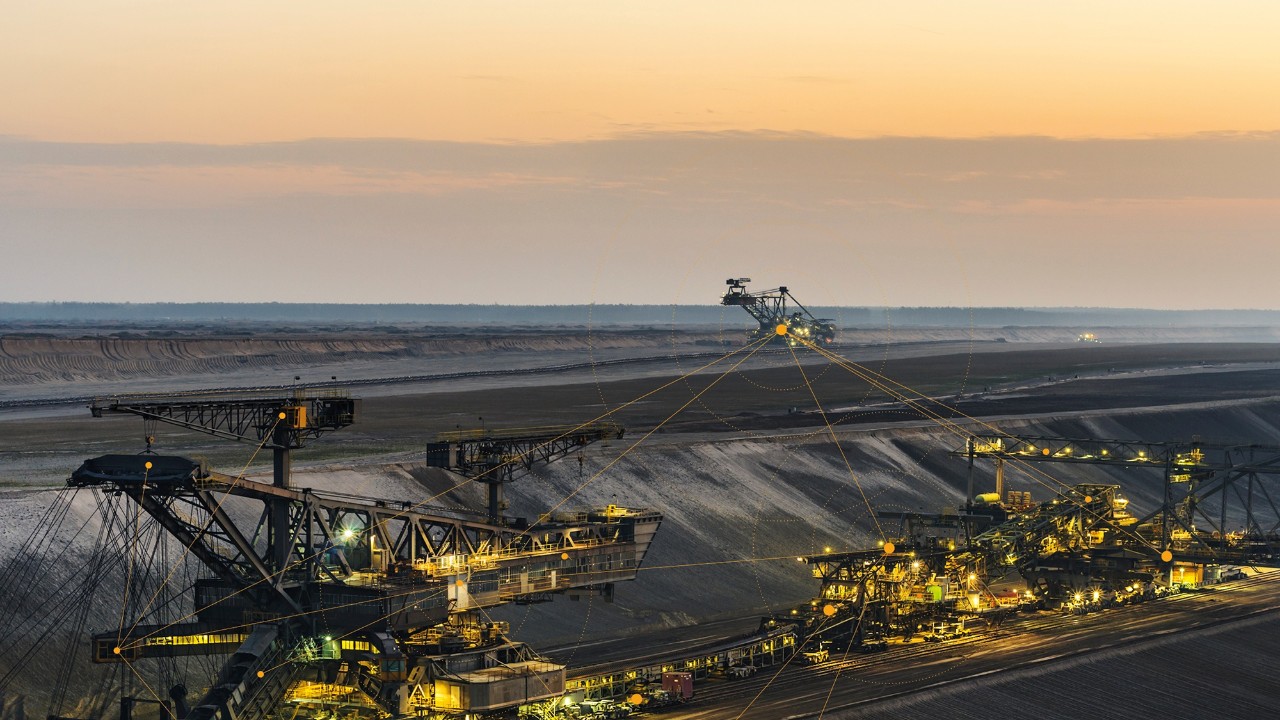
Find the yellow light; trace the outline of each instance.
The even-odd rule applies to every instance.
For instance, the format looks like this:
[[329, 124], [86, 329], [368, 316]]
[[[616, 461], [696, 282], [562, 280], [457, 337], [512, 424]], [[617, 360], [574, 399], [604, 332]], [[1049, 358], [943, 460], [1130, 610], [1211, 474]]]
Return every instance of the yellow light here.
[[1100, 591], [1098, 590], [1094, 590], [1092, 596], [1094, 602], [1098, 602], [1100, 598]]
[[918, 561], [913, 561], [911, 564], [911, 569], [914, 571], [918, 570], [920, 566], [920, 562]]
[[829, 546], [825, 546], [827, 547], [824, 547], [824, 552], [827, 553], [831, 553], [833, 549]]
[[1077, 603], [1081, 601], [1083, 596], [1081, 592], [1076, 592], [1074, 595], [1074, 599]]

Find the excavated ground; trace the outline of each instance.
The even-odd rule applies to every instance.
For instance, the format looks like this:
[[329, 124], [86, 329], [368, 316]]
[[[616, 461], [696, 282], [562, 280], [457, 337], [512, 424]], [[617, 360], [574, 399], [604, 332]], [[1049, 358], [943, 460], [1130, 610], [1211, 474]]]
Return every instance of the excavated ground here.
[[[295, 484], [361, 495], [480, 507], [480, 489], [423, 463], [423, 443], [436, 432], [462, 427], [580, 422], [608, 413], [628, 427], [627, 436], [538, 470], [510, 487], [511, 514], [534, 516], [552, 506], [619, 504], [660, 510], [666, 519], [636, 582], [619, 585], [614, 603], [590, 600], [498, 609], [493, 616], [510, 621], [514, 637], [563, 649], [558, 656], [573, 662], [574, 645], [641, 631], [779, 610], [811, 597], [816, 587], [795, 556], [828, 547], [867, 548], [879, 535], [868, 508], [941, 510], [961, 502], [967, 472], [964, 462], [947, 454], [964, 444], [956, 433], [842, 367], [809, 355], [801, 366], [784, 350], [722, 375], [721, 366], [674, 383], [671, 378], [711, 361], [665, 358], [642, 371], [603, 367], [585, 376], [506, 375], [470, 385], [397, 383], [367, 398], [359, 424], [321, 439], [298, 454]], [[993, 343], [966, 348], [950, 344], [863, 349], [861, 375], [873, 371], [917, 392], [946, 400], [977, 420], [957, 418], [975, 430], [1025, 434], [1153, 440], [1201, 438], [1275, 444], [1280, 436], [1280, 349], [1270, 344], [1201, 344], [1096, 346]], [[25, 695], [25, 714], [72, 713], [78, 699], [105, 682], [131, 683], [121, 668], [111, 678], [88, 664], [71, 628], [118, 628], [127, 562], [103, 570], [97, 594], [52, 622], [41, 623], [83, 578], [101, 529], [103, 499], [83, 490], [71, 502], [47, 545], [23, 548], [49, 524], [58, 482], [88, 456], [141, 450], [142, 423], [132, 418], [91, 419], [85, 410], [55, 403], [0, 411], [0, 566], [9, 582], [0, 589], [10, 641], [0, 665], [3, 713], [13, 718], [15, 697]], [[1007, 486], [1047, 498], [1060, 483], [1103, 482], [1120, 484], [1138, 512], [1157, 503], [1161, 486], [1159, 472], [1054, 466], [1050, 478], [1010, 474]], [[235, 472], [250, 463], [253, 448], [160, 428], [159, 451], [208, 457], [217, 469]], [[185, 383], [236, 384], [238, 375], [192, 371], [179, 357], [174, 375]], [[214, 663], [192, 659], [179, 662], [171, 671], [194, 688], [205, 683]], [[110, 383], [119, 393], [154, 389], [166, 375], [162, 369]], [[49, 706], [50, 681], [70, 668], [79, 678], [60, 705]], [[63, 386], [40, 379], [20, 386], [26, 397], [65, 398]], [[454, 368], [496, 359], [454, 356]], [[152, 352], [146, 361], [164, 364], [162, 353]]]

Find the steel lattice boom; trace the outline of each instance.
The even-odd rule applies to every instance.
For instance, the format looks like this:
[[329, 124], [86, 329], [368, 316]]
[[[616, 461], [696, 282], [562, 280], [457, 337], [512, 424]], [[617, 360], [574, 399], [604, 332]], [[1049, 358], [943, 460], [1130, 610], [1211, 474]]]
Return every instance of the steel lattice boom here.
[[282, 397], [261, 397], [190, 399], [163, 401], [140, 399], [97, 399], [89, 406], [94, 417], [102, 417], [105, 412], [137, 415], [145, 419], [207, 433], [221, 438], [260, 444], [265, 447], [300, 448], [309, 440], [353, 424], [359, 414], [360, 400], [336, 392], [324, 395], [299, 394]]
[[[562, 593], [611, 595], [614, 583], [633, 579], [663, 518], [660, 514], [611, 506], [600, 511], [564, 513], [521, 530], [450, 515], [426, 512], [402, 501], [356, 501], [306, 489], [284, 488], [214, 473], [188, 459], [144, 454], [106, 456], [87, 461], [68, 479], [68, 486], [97, 488], [126, 495], [207, 566], [212, 576], [196, 581], [194, 622], [166, 627], [139, 625], [124, 634], [113, 632], [95, 637], [95, 660], [109, 662], [143, 657], [227, 651], [239, 646], [242, 654], [265, 622], [273, 627], [272, 642], [287, 635], [291, 644], [322, 635], [385, 645], [399, 658], [398, 673], [377, 673], [375, 696], [405, 712], [408, 694], [403, 666], [442, 652], [500, 652], [503, 631], [478, 622], [477, 611], [509, 602], [540, 602]], [[286, 556], [276, 558], [263, 530], [279, 507], [287, 510]], [[240, 673], [236, 682], [246, 686], [236, 697], [248, 696], [257, 679]], [[262, 517], [257, 528], [239, 527], [233, 517]], [[459, 645], [444, 649], [448, 637], [457, 637]], [[519, 662], [540, 663], [530, 655]]]
[[613, 422], [596, 422], [575, 426], [560, 426], [524, 428], [464, 430], [440, 433], [435, 441], [427, 445], [427, 466], [447, 469], [485, 483], [488, 487], [488, 520], [495, 524], [503, 524], [503, 485], [530, 471], [538, 463], [549, 463], [595, 442], [623, 437], [625, 428]]
[[[416, 715], [507, 709], [523, 702], [557, 696], [564, 690], [564, 666], [545, 661], [522, 644], [505, 639], [506, 625], [484, 620], [482, 609], [510, 602], [542, 602], [557, 594], [611, 596], [616, 582], [634, 579], [663, 516], [613, 506], [593, 511], [558, 513], [533, 524], [488, 522], [407, 502], [357, 499], [291, 486], [289, 454], [309, 440], [352, 423], [359, 413], [359, 401], [340, 395], [311, 396], [300, 394], [289, 397], [96, 401], [92, 414], [124, 413], [273, 449], [273, 484], [218, 474], [189, 459], [154, 455], [110, 455], [86, 461], [67, 483], [126, 496], [208, 569], [208, 575], [195, 581], [192, 621], [170, 626], [141, 625], [95, 637], [95, 660], [102, 662], [235, 651], [188, 720], [247, 720], [269, 717], [282, 699], [307, 704], [307, 693], [336, 685], [350, 687], [372, 705], [348, 705], [369, 716]], [[623, 433], [617, 425], [599, 424], [577, 428], [443, 438], [468, 472], [483, 465], [504, 481], [536, 462], [548, 462], [590, 442]]]
[[1137, 520], [1137, 529], [1162, 549], [1188, 559], [1228, 562], [1269, 562], [1280, 550], [1280, 446], [1193, 441], [1183, 442], [1149, 442], [1034, 436], [993, 435], [970, 438], [965, 447], [950, 454], [969, 458], [971, 499], [973, 461], [983, 458], [996, 461], [999, 475], [1006, 463], [1046, 462], [1103, 465], [1125, 469], [1144, 468], [1163, 472], [1163, 500], [1160, 506]]
[[[786, 286], [755, 293], [747, 293], [745, 285], [751, 278], [731, 278], [726, 281], [729, 288], [721, 299], [721, 305], [742, 307], [759, 325], [748, 334], [750, 340], [775, 338], [780, 342], [786, 342], [794, 346], [805, 340], [827, 344], [835, 340], [836, 328], [832, 320], [817, 318], [791, 295]], [[786, 335], [779, 334], [778, 326], [786, 326]], [[788, 307], [789, 302], [795, 309]]]

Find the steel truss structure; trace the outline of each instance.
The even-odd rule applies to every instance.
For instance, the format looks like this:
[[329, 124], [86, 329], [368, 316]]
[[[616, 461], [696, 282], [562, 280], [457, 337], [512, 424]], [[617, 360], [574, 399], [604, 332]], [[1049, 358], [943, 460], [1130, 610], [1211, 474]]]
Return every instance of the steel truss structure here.
[[[794, 346], [803, 340], [828, 344], [835, 340], [836, 328], [832, 320], [817, 318], [791, 295], [786, 286], [755, 293], [747, 293], [745, 285], [751, 278], [731, 278], [725, 281], [729, 288], [720, 300], [723, 306], [740, 306], [757, 321], [758, 327], [749, 333], [749, 339], [775, 338], [780, 342], [787, 342]], [[779, 326], [786, 326], [786, 333], [781, 335], [778, 331]], [[794, 309], [787, 306], [789, 302]]]
[[315, 396], [301, 391], [289, 396], [212, 398], [207, 399], [187, 398], [175, 401], [117, 398], [95, 400], [89, 407], [94, 417], [101, 417], [106, 413], [132, 414], [150, 420], [198, 431], [226, 439], [260, 444], [264, 447], [294, 449], [303, 447], [307, 441], [355, 423], [362, 402], [337, 391]]
[[[298, 397], [260, 399], [103, 402], [92, 405], [93, 414], [124, 413], [269, 447], [275, 452], [273, 484], [215, 473], [190, 459], [152, 454], [104, 456], [86, 461], [67, 483], [125, 496], [208, 569], [209, 576], [195, 581], [192, 621], [162, 626], [135, 624], [94, 637], [94, 660], [104, 662], [235, 651], [208, 692], [187, 718], [235, 720], [266, 717], [301, 676], [326, 684], [329, 672], [341, 672], [374, 703], [360, 712], [429, 715], [484, 708], [490, 688], [523, 680], [528, 699], [564, 688], [564, 670], [505, 638], [504, 624], [481, 622], [478, 612], [500, 604], [545, 601], [557, 594], [599, 594], [611, 599], [614, 583], [634, 579], [663, 516], [611, 506], [600, 510], [561, 513], [534, 523], [499, 524], [402, 501], [359, 499], [291, 486], [289, 452], [308, 440], [354, 422], [360, 404], [348, 397]], [[523, 455], [544, 460], [605, 433], [621, 434], [618, 426], [595, 426], [548, 449], [526, 447]]]
[[623, 426], [610, 422], [592, 422], [584, 425], [503, 429], [481, 429], [446, 432], [438, 435], [436, 441], [427, 445], [427, 466], [447, 469], [485, 483], [488, 490], [487, 520], [493, 524], [503, 524], [506, 506], [503, 497], [503, 485], [532, 470], [535, 465], [553, 462], [595, 442], [622, 438], [625, 432]]
[[1010, 462], [1044, 462], [1101, 465], [1127, 469], [1140, 468], [1161, 471], [1163, 479], [1162, 505], [1137, 519], [1136, 528], [1161, 550], [1169, 550], [1177, 558], [1201, 562], [1274, 563], [1280, 551], [1280, 446], [1205, 442], [1144, 442], [1035, 436], [988, 435], [969, 439], [964, 448], [951, 453], [969, 459], [971, 499], [973, 463], [978, 458], [991, 459], [1000, 464]]
[[[633, 579], [662, 516], [617, 510], [561, 516], [562, 521], [535, 524], [523, 530], [416, 510], [399, 502], [360, 503], [305, 489], [287, 489], [205, 471], [199, 464], [184, 459], [150, 455], [116, 456], [88, 460], [67, 482], [74, 487], [99, 487], [128, 496], [210, 570], [214, 577], [201, 581], [196, 589], [198, 623], [190, 631], [203, 633], [214, 627], [231, 630], [277, 616], [304, 614], [328, 628], [372, 625], [409, 636], [445, 622], [449, 615], [508, 602], [530, 602], [546, 594], [573, 591], [606, 591], [614, 582]], [[288, 509], [288, 556], [277, 571], [263, 539], [268, 508], [283, 502]], [[231, 508], [243, 517], [256, 504], [261, 520], [252, 532], [241, 530], [231, 518]], [[191, 469], [185, 478], [153, 479], [148, 471], [162, 465], [171, 469], [186, 464]], [[98, 660], [112, 661], [115, 646], [99, 648]], [[131, 647], [130, 637], [118, 646]]]
[[[1131, 523], [1115, 486], [1088, 484], [1072, 488], [1081, 501], [1053, 500], [1024, 513], [1001, 516], [970, 514], [879, 513], [881, 518], [901, 520], [899, 539], [889, 548], [801, 557], [821, 584], [817, 602], [824, 604], [822, 616], [815, 604], [806, 625], [827, 640], [843, 637], [847, 641], [903, 630], [943, 611], [943, 595], [962, 595], [965, 599], [946, 608], [946, 613], [977, 614], [978, 604], [968, 607], [969, 596], [986, 594], [988, 584], [1016, 572], [1038, 599], [1060, 598], [1090, 585], [1120, 586], [1151, 581], [1151, 573], [1140, 570], [1138, 565], [1159, 563], [1158, 551], [1150, 547], [1134, 550], [1125, 529]], [[938, 588], [936, 598], [927, 593], [929, 585]], [[839, 632], [846, 624], [858, 629]]]

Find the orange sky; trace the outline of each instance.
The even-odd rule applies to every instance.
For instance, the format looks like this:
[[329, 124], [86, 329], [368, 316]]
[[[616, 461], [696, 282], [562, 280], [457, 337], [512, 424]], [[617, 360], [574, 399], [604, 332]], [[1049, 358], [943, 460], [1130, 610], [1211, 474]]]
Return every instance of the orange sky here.
[[[703, 303], [730, 274], [798, 287], [817, 305], [1032, 305], [1182, 308], [1280, 308], [1269, 271], [1280, 264], [1280, 2], [950, 0], [933, 2], [695, 0], [626, 2], [351, 0], [178, 2], [171, 0], [46, 0], [7, 4], [0, 35], [0, 300], [574, 303]], [[323, 281], [342, 268], [341, 298]], [[285, 278], [268, 256], [289, 258]]]
[[1280, 129], [1280, 94], [1273, 91], [1280, 74], [1280, 2], [802, 2], [489, 2], [265, 3], [236, 0], [202, 3], [49, 0], [11, 4], [0, 27], [0, 134], [51, 140], [123, 142], [174, 141], [233, 143], [323, 137], [394, 137], [472, 141], [576, 140], [641, 130], [779, 130], [857, 137], [884, 135], [974, 136], [1031, 134], [1067, 137], [1137, 137]]

